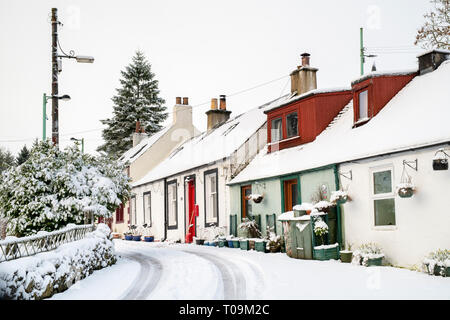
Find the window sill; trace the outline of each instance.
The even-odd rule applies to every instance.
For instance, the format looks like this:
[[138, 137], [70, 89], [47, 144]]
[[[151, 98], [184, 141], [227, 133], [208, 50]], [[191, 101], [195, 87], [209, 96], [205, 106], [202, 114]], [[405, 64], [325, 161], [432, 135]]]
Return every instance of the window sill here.
[[372, 230], [377, 231], [393, 231], [398, 230], [398, 227], [393, 225], [394, 226], [374, 226], [373, 225]]
[[360, 126], [366, 123], [372, 119], [367, 117], [366, 118], [360, 119], [354, 123], [353, 128]]
[[292, 140], [300, 138], [300, 136], [298, 135], [296, 136], [290, 137], [282, 140], [274, 141], [276, 142], [271, 142], [267, 144], [269, 146], [278, 144]]

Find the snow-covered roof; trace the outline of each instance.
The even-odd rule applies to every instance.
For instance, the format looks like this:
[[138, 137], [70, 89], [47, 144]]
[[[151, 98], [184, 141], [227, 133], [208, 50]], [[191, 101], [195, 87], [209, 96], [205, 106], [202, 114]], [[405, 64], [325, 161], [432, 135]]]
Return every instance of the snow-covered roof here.
[[266, 121], [266, 116], [263, 112], [273, 105], [281, 102], [289, 97], [289, 95], [285, 95], [273, 101], [243, 113], [227, 121], [218, 127], [203, 133], [189, 140], [174, 150], [170, 156], [149, 172], [141, 179], [131, 185], [137, 186], [161, 179], [184, 171], [218, 161], [228, 157], [235, 151], [261, 127]]
[[131, 162], [135, 161], [137, 159], [144, 153], [157, 141], [171, 128], [171, 126], [167, 126], [152, 135], [151, 136], [144, 139], [139, 143], [135, 146], [126, 151], [119, 159], [122, 163]]
[[353, 85], [355, 84], [371, 78], [381, 77], [386, 76], [398, 76], [409, 75], [417, 72], [418, 70], [416, 67], [415, 69], [403, 70], [380, 71], [374, 71], [359, 77], [353, 80], [352, 80], [351, 84]]
[[295, 101], [303, 99], [307, 97], [319, 94], [326, 93], [332, 93], [336, 92], [349, 91], [353, 89], [350, 87], [334, 87], [332, 88], [328, 88], [314, 89], [306, 92], [300, 95], [292, 95], [287, 99], [279, 103], [274, 105], [268, 109], [264, 111], [267, 112], [274, 110], [283, 106], [291, 103]]
[[269, 153], [266, 148], [257, 155], [250, 164], [233, 179], [229, 184], [233, 184], [273, 177], [316, 168], [332, 164], [341, 163], [364, 158], [436, 144], [450, 142], [450, 127], [448, 121], [450, 117], [450, 91], [448, 87], [450, 80], [450, 60], [447, 60], [434, 72], [415, 77], [387, 103], [385, 107], [373, 118], [363, 126], [353, 128], [353, 110], [352, 101], [346, 106], [335, 121], [312, 142], [300, 146]]

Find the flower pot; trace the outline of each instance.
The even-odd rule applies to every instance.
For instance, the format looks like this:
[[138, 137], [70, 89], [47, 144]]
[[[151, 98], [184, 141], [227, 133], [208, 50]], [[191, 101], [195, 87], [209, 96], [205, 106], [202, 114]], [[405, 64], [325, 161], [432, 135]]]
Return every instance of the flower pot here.
[[382, 266], [382, 261], [383, 257], [379, 257], [381, 258], [371, 258], [367, 259], [367, 263], [366, 266]]
[[267, 242], [265, 241], [256, 241], [255, 244], [255, 250], [261, 252], [266, 252], [266, 246]]
[[295, 210], [294, 208], [293, 212], [294, 210], [294, 217], [298, 217], [308, 214], [307, 211], [308, 210]]
[[241, 240], [239, 241], [241, 250], [249, 250], [249, 240]]
[[337, 260], [339, 259], [339, 255], [338, 246], [331, 248], [325, 248], [317, 249], [315, 248], [313, 249], [314, 259], [323, 261], [326, 260], [334, 259]]
[[240, 248], [240, 241], [238, 240], [232, 240], [233, 248]]
[[346, 197], [341, 197], [337, 199], [336, 203], [339, 204], [345, 204], [347, 202], [348, 198]]
[[133, 241], [133, 236], [131, 235], [125, 235], [125, 240], [131, 241], [132, 239]]
[[233, 245], [233, 241], [231, 240], [227, 240], [228, 246], [229, 248], [233, 248], [234, 246]]
[[147, 242], [153, 242], [154, 240], [154, 236], [144, 236], [144, 241]]
[[132, 235], [133, 241], [141, 241], [141, 235], [136, 235], [138, 236], [133, 236]]
[[351, 251], [340, 251], [340, 258], [341, 262], [346, 263], [351, 263], [353, 256], [353, 252]]
[[197, 245], [203, 245], [205, 241], [204, 239], [196, 239], [195, 242]]
[[270, 245], [269, 250], [271, 253], [276, 253], [281, 251], [281, 248], [275, 246], [271, 246]]
[[404, 187], [406, 188], [400, 188], [398, 191], [398, 195], [402, 198], [407, 198], [412, 197], [413, 193], [413, 189], [409, 187]]
[[250, 240], [248, 241], [249, 245], [249, 250], [255, 250], [255, 240]]
[[448, 170], [448, 159], [434, 159], [433, 162], [433, 170]]

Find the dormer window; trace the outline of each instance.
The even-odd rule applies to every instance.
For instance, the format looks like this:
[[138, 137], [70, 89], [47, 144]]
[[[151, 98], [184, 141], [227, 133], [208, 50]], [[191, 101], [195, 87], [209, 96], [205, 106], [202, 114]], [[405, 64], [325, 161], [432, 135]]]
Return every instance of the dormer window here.
[[282, 140], [282, 118], [276, 118], [271, 121], [271, 142], [274, 142]]
[[364, 120], [368, 118], [368, 90], [364, 90], [360, 92], [359, 92], [358, 96], [359, 106], [359, 114], [358, 121], [360, 121]]
[[288, 114], [286, 118], [287, 130], [287, 138], [298, 136], [298, 119], [297, 112], [293, 112], [293, 113]]

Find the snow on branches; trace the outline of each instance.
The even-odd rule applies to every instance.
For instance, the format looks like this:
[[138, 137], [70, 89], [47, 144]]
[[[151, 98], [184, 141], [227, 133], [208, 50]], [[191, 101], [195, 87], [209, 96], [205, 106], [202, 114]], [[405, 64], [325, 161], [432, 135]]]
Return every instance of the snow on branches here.
[[29, 159], [19, 166], [11, 168], [3, 173], [0, 179], [0, 215], [8, 220], [8, 233], [17, 236], [31, 235], [43, 230], [48, 231], [56, 230], [70, 223], [82, 223], [86, 212], [91, 212], [98, 217], [111, 217], [113, 211], [130, 196], [129, 178], [124, 174], [122, 165], [103, 156], [97, 157], [86, 154], [81, 154], [76, 146], [69, 147], [62, 151], [53, 146], [51, 142], [39, 142], [31, 151]]

